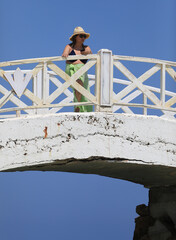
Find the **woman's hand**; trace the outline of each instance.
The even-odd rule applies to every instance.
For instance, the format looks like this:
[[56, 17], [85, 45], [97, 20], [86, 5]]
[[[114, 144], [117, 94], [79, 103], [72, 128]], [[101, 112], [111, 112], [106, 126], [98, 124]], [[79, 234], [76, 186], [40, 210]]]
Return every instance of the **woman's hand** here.
[[69, 54], [70, 50], [70, 46], [68, 45], [67, 44], [62, 54], [62, 58], [63, 57], [67, 58]]
[[63, 57], [67, 58], [69, 54], [67, 53], [63, 53], [62, 56]]

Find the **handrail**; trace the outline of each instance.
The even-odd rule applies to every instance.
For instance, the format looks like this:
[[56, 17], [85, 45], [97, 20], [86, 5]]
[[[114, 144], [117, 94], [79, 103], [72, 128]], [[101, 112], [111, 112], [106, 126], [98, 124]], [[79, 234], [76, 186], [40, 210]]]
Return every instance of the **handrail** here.
[[113, 55], [114, 60], [121, 60], [130, 61], [141, 62], [150, 63], [161, 64], [165, 64], [171, 66], [176, 66], [176, 62], [171, 61], [163, 60], [152, 58], [141, 57], [129, 56], [117, 55]]
[[42, 63], [50, 61], [63, 61], [68, 60], [85, 59], [95, 59], [97, 58], [97, 54], [88, 54], [90, 55], [86, 55], [68, 56], [67, 58], [59, 56], [48, 57], [38, 58], [27, 59], [15, 60], [3, 62], [0, 62], [0, 67], [4, 67], [18, 65], [25, 64], [38, 63]]
[[[0, 63], [0, 76], [2, 80], [0, 83], [0, 117], [8, 117], [8, 114], [4, 115], [5, 112], [16, 112], [17, 117], [21, 114], [41, 114], [56, 113], [64, 107], [84, 105], [94, 105], [96, 111], [118, 112], [121, 108], [122, 112], [133, 114], [142, 114], [146, 115], [150, 113], [148, 109], [160, 110], [160, 116], [169, 117], [173, 118], [176, 114], [176, 93], [168, 89], [168, 77], [167, 73], [170, 77], [169, 81], [174, 80], [172, 84], [175, 84], [176, 78], [176, 72], [174, 68], [176, 67], [176, 62], [169, 61], [150, 58], [114, 55], [113, 56], [111, 51], [106, 49], [102, 49], [96, 54], [69, 56], [66, 58], [60, 56], [37, 58], [8, 61]], [[89, 61], [71, 77], [66, 74], [56, 63], [67, 60], [76, 60], [78, 59], [89, 59]], [[125, 65], [124, 61], [139, 62], [155, 64], [151, 68], [151, 64], [148, 70], [137, 78]], [[89, 92], [75, 81], [88, 70], [94, 66], [96, 66], [94, 75], [89, 75], [92, 91]], [[83, 103], [77, 102], [73, 102], [73, 96], [72, 87], [78, 91], [89, 100]], [[153, 86], [145, 82], [155, 75], [160, 87]], [[21, 70], [18, 65], [37, 64], [33, 69]], [[112, 69], [117, 69], [127, 79], [120, 79]], [[5, 70], [5, 67], [17, 66], [17, 69]], [[143, 112], [134, 110], [142, 108]], [[159, 79], [156, 75], [160, 71]], [[138, 99], [142, 97], [142, 101]], [[65, 98], [62, 97], [63, 93]]]
[[[18, 60], [14, 60], [2, 62], [0, 62], [0, 67], [12, 66], [17, 65], [24, 64], [37, 63], [51, 61], [64, 61], [67, 59], [67, 60], [86, 59], [95, 59], [97, 58], [97, 54], [90, 54], [88, 55], [68, 56], [67, 58], [63, 57], [59, 56], [48, 57], [36, 58], [24, 59]], [[160, 64], [164, 64], [174, 66], [176, 66], [176, 62], [164, 60], [152, 58], [141, 57], [131, 56], [117, 55], [113, 55], [113, 59], [116, 60], [134, 61], [139, 62], [151, 63]]]
[[[15, 111], [19, 113], [19, 111], [23, 110], [28, 114], [46, 113], [45, 108], [50, 112], [54, 112], [53, 108], [59, 108], [65, 106], [94, 105], [98, 105], [97, 100], [95, 96], [89, 92], [76, 82], [77, 79], [94, 65], [96, 64], [97, 58], [97, 54], [90, 54], [92, 55], [70, 56], [66, 58], [58, 56], [54, 57], [38, 58], [17, 60], [5, 62], [1, 62], [0, 65], [2, 67], [6, 67], [18, 65], [29, 64], [36, 64], [38, 65], [31, 70], [20, 70], [19, 66], [16, 70], [11, 71], [0, 68], [0, 77], [4, 79], [9, 82], [12, 88], [11, 92], [2, 85], [0, 85], [0, 91], [4, 96], [0, 100], [0, 113]], [[74, 75], [75, 76], [70, 77], [59, 67], [54, 63], [56, 62], [66, 60], [81, 59], [89, 59], [89, 62]], [[73, 93], [69, 90], [69, 86], [71, 86], [80, 92], [87, 97], [88, 101], [84, 103], [76, 103], [72, 102], [73, 98]], [[53, 71], [59, 77], [65, 80], [65, 84], [61, 84], [59, 80], [50, 79], [49, 71], [48, 70]], [[50, 94], [50, 90], [49, 83], [53, 81], [58, 88]], [[62, 93], [66, 93], [67, 98], [63, 100], [59, 99], [60, 103], [56, 103], [54, 102]], [[26, 104], [21, 98], [23, 95], [33, 102], [31, 107], [28, 103]], [[9, 101], [13, 102], [16, 106], [12, 107], [4, 108], [4, 105]], [[27, 88], [28, 83], [32, 80], [32, 90]]]

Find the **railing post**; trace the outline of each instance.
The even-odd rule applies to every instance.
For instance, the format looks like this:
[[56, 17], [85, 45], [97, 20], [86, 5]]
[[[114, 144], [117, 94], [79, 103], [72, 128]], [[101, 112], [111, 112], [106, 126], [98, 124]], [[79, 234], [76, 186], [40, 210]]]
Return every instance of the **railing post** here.
[[18, 110], [16, 112], [16, 117], [20, 117], [21, 112], [22, 111]]
[[160, 98], [162, 106], [164, 105], [165, 101], [165, 87], [166, 81], [165, 83], [166, 80], [165, 75], [166, 71], [165, 73], [166, 68], [165, 64], [162, 64], [161, 67], [161, 75], [160, 90]]
[[43, 67], [43, 84], [42, 89], [43, 93], [42, 91], [43, 104], [46, 104], [46, 99], [48, 95], [48, 88], [47, 79], [48, 81], [47, 76], [47, 64], [48, 63], [44, 62]]
[[[47, 64], [45, 61], [43, 64], [43, 69], [34, 77], [33, 84], [33, 90], [34, 94], [42, 100], [44, 105], [46, 103], [46, 99], [49, 95], [49, 77], [47, 71]], [[47, 112], [49, 110], [45, 108], [43, 109], [36, 109], [36, 114], [43, 114]]]
[[143, 105], [144, 103], [143, 114], [146, 115], [147, 115], [147, 108], [144, 106], [147, 105], [147, 97], [144, 93], [143, 95]]
[[98, 57], [97, 61], [99, 61], [97, 70], [99, 70], [99, 74], [97, 71], [98, 76], [97, 80], [97, 84], [96, 93], [99, 93], [99, 111], [113, 112], [112, 111], [112, 98], [113, 90], [112, 92], [113, 84], [113, 66], [112, 51], [111, 51], [107, 49], [101, 49], [98, 53]]
[[[36, 76], [34, 76], [33, 81], [33, 90], [34, 96], [35, 94], [38, 98], [42, 99], [42, 69], [41, 72], [40, 70]], [[35, 109], [35, 114], [40, 114], [40, 109]], [[36, 105], [34, 102], [33, 105]]]
[[95, 94], [97, 101], [97, 105], [95, 107], [95, 112], [99, 112], [100, 110], [100, 80], [101, 82], [100, 75], [100, 50], [97, 55], [97, 60], [95, 74]]

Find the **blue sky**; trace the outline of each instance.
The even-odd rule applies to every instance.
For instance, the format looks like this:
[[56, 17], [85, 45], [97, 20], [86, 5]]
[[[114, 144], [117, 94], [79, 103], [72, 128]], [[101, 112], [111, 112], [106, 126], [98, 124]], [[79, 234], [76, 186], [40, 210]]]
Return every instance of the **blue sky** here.
[[[99, 49], [106, 48], [112, 50], [113, 54], [122, 55], [148, 57], [176, 61], [176, 0], [132, 0], [86, 1], [32, 0], [1, 0], [0, 15], [0, 27], [1, 31], [0, 46], [0, 61], [61, 55], [64, 47], [69, 41], [68, 39], [76, 26], [81, 26], [92, 35], [86, 42], [96, 54]], [[142, 203], [148, 203], [148, 191], [143, 186], [128, 182], [94, 175], [88, 175], [53, 172], [24, 172], [22, 173], [0, 173], [0, 239], [5, 240], [17, 239], [22, 240], [40, 239], [44, 240], [49, 239], [54, 240], [58, 239], [67, 240], [72, 239], [97, 240], [112, 239], [127, 240], [132, 239], [134, 228], [135, 206]]]

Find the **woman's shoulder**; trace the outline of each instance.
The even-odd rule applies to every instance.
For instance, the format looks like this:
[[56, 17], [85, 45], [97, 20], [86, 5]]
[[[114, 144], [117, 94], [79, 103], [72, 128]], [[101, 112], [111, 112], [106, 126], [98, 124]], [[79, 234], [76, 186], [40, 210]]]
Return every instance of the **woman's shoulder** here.
[[67, 44], [65, 47], [65, 49], [71, 49], [72, 47], [71, 48], [70, 44]]
[[72, 50], [74, 46], [73, 43], [68, 43], [70, 44], [67, 44]]
[[91, 50], [90, 47], [91, 46], [85, 45], [84, 46], [85, 50]]
[[65, 46], [65, 50], [69, 52], [73, 51], [72, 50], [72, 46], [71, 48], [70, 44], [68, 44]]

